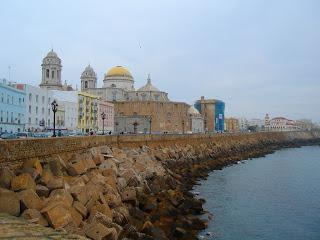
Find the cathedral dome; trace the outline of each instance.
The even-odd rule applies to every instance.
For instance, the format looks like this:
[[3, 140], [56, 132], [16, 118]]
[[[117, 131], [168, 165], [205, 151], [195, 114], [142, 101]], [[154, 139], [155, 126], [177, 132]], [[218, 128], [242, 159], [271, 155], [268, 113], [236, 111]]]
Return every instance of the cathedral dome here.
[[147, 84], [139, 89], [138, 90], [138, 91], [153, 92], [160, 92], [160, 90], [154, 86], [152, 85], [150, 75], [148, 75]]
[[53, 51], [53, 48], [47, 55], [46, 57], [49, 57], [58, 58], [57, 54]]
[[116, 67], [112, 67], [106, 74], [106, 77], [127, 77], [133, 79], [132, 75], [131, 74], [128, 69], [124, 68], [126, 67], [118, 66], [114, 66]]

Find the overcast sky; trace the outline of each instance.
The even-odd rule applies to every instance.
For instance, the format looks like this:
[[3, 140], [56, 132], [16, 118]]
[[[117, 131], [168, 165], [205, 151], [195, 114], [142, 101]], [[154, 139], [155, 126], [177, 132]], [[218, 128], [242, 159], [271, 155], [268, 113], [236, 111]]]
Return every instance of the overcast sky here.
[[283, 116], [294, 119], [309, 118], [320, 123], [320, 0], [159, 0], [96, 1], [90, 0], [46, 1], [0, 0], [0, 30], [1, 34], [0, 57], [0, 78], [8, 78], [8, 66], [11, 65], [11, 80], [36, 85], [41, 81], [41, 62], [52, 46], [62, 60], [62, 79], [73, 85], [80, 85], [80, 74], [89, 62], [98, 75], [98, 86], [101, 86], [104, 73], [114, 65], [122, 65], [127, 67], [135, 79], [135, 88], [141, 87], [145, 82], [149, 72], [154, 85], [160, 89], [168, 92], [171, 100], [184, 101], [191, 104], [202, 96], [224, 100], [226, 104], [226, 116], [254, 118], [263, 118], [266, 112], [272, 116]]

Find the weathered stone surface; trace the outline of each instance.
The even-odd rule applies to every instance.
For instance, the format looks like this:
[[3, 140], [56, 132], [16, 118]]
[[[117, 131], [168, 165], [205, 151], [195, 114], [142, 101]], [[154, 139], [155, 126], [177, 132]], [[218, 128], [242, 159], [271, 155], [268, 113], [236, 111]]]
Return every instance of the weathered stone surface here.
[[85, 173], [87, 169], [86, 166], [83, 161], [77, 161], [79, 162], [74, 162], [76, 163], [69, 164], [68, 168], [68, 172], [71, 176], [75, 176], [80, 175]]
[[43, 226], [48, 226], [48, 222], [47, 221], [42, 214], [38, 210], [34, 209], [26, 209], [21, 215], [22, 218], [29, 220], [29, 222], [35, 223], [39, 224]]
[[47, 187], [51, 190], [55, 189], [59, 189], [64, 188], [64, 181], [63, 177], [55, 177], [53, 178], [48, 182]]
[[50, 191], [46, 186], [40, 185], [36, 185], [36, 192], [39, 197], [48, 197], [49, 195]]
[[87, 218], [86, 217], [88, 213], [87, 209], [80, 201], [76, 201], [73, 203], [73, 207], [81, 214], [83, 218]]
[[18, 176], [13, 177], [11, 181], [11, 186], [12, 190], [16, 191], [28, 189], [35, 189], [36, 187], [36, 185], [34, 181], [30, 175], [26, 173], [24, 173]]
[[43, 213], [51, 226], [56, 229], [57, 228], [62, 228], [66, 226], [74, 221], [70, 210], [70, 207], [65, 204], [64, 203], [59, 201], [41, 210], [41, 213]]
[[99, 169], [101, 170], [112, 169], [117, 175], [118, 169], [116, 163], [111, 159], [106, 159], [108, 160], [105, 160], [100, 164]]
[[23, 164], [22, 169], [33, 168], [36, 170], [39, 175], [42, 175], [42, 170], [43, 172], [42, 166], [40, 162], [39, 158], [31, 158], [26, 160], [25, 160]]
[[73, 201], [73, 197], [71, 195], [67, 190], [63, 189], [54, 189], [50, 194], [50, 201], [61, 201], [68, 205], [68, 206], [72, 206]]
[[74, 222], [77, 227], [82, 223], [83, 216], [82, 218], [82, 216], [75, 208], [71, 207], [69, 209]]
[[113, 218], [113, 214], [109, 206], [107, 205], [109, 204], [98, 204], [96, 205], [95, 205], [91, 208], [90, 213], [90, 218], [91, 218], [96, 214], [94, 213], [99, 212], [112, 219]]
[[8, 168], [0, 168], [0, 187], [8, 189], [10, 189], [11, 183], [11, 179], [15, 176], [13, 172]]
[[136, 191], [134, 187], [129, 187], [125, 189], [121, 192], [121, 195], [122, 201], [132, 201], [136, 202], [137, 200]]
[[91, 223], [93, 224], [89, 224], [86, 228], [85, 234], [92, 239], [97, 240], [115, 240], [117, 239], [117, 235], [115, 229], [105, 227], [105, 226], [100, 223]]
[[24, 190], [19, 193], [19, 197], [21, 201], [23, 209], [33, 209], [40, 210], [43, 208], [44, 204], [42, 200], [39, 197], [34, 190], [30, 189], [26, 189], [28, 190]]
[[16, 193], [12, 191], [2, 188], [0, 188], [0, 213], [7, 213], [11, 215], [18, 216], [19, 216], [20, 212], [20, 202], [18, 197]]

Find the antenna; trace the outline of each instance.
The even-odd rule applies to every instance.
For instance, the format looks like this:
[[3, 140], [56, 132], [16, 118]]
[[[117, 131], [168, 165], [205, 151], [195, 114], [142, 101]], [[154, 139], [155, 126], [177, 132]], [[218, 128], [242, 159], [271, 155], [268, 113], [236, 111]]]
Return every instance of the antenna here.
[[10, 83], [11, 79], [11, 66], [9, 64], [8, 69], [8, 75], [9, 77], [8, 78]]

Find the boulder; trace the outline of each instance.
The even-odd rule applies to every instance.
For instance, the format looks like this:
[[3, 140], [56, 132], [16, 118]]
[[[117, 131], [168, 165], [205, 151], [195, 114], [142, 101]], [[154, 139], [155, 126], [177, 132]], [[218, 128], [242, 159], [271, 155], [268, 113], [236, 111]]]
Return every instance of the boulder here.
[[82, 216], [75, 208], [71, 207], [69, 208], [70, 210], [70, 212], [74, 222], [77, 228], [82, 222], [83, 218]]
[[89, 219], [90, 219], [94, 216], [96, 212], [99, 212], [112, 219], [113, 218], [113, 214], [109, 206], [107, 205], [109, 204], [97, 204], [93, 206], [90, 211], [90, 215]]
[[8, 168], [0, 168], [0, 187], [8, 189], [10, 189], [11, 183], [11, 179], [15, 176], [13, 172]]
[[73, 206], [82, 216], [84, 218], [86, 218], [88, 212], [86, 207], [79, 201], [74, 201]]
[[23, 209], [33, 209], [40, 210], [43, 208], [44, 204], [43, 200], [41, 200], [34, 190], [30, 189], [26, 189], [28, 190], [24, 190], [19, 193], [19, 198], [20, 198]]
[[70, 210], [70, 207], [65, 204], [64, 203], [59, 201], [60, 202], [53, 203], [41, 210], [41, 213], [43, 213], [51, 226], [56, 229], [57, 228], [62, 228], [66, 226], [74, 221]]
[[87, 188], [82, 186], [74, 186], [76, 187], [71, 187], [70, 192], [73, 197], [75, 200], [80, 202], [84, 205], [88, 204], [87, 203], [90, 199], [87, 190]]
[[116, 240], [117, 238], [117, 234], [115, 229], [113, 228], [109, 228], [105, 226], [100, 223], [93, 223], [86, 226], [85, 232], [86, 236], [94, 240]]
[[3, 213], [7, 213], [11, 215], [18, 216], [19, 216], [20, 212], [20, 201], [18, 196], [15, 192], [2, 188], [0, 188], [0, 212]]
[[75, 176], [83, 174], [87, 171], [86, 165], [85, 165], [84, 161], [80, 161], [82, 160], [78, 161], [74, 163], [69, 164], [68, 169], [67, 167], [68, 172], [71, 176]]
[[28, 159], [23, 162], [22, 169], [33, 168], [37, 171], [39, 175], [43, 175], [42, 174], [43, 169], [41, 164], [39, 158], [30, 158]]
[[50, 191], [46, 186], [40, 185], [36, 185], [36, 192], [39, 197], [48, 197], [49, 195]]
[[24, 173], [18, 176], [14, 176], [11, 181], [11, 186], [12, 190], [16, 191], [28, 189], [35, 189], [36, 187], [36, 185], [34, 181], [31, 176], [27, 173]]
[[99, 169], [102, 170], [110, 169], [114, 170], [114, 171], [117, 175], [118, 169], [116, 164], [112, 159], [109, 159], [105, 160], [100, 164]]
[[48, 182], [47, 187], [51, 190], [55, 189], [59, 189], [64, 188], [64, 181], [63, 177], [55, 177], [53, 178]]
[[34, 209], [26, 209], [21, 215], [22, 218], [29, 220], [29, 222], [30, 222], [42, 225], [43, 226], [48, 226], [48, 223], [44, 216], [38, 210]]
[[63, 189], [56, 189], [52, 191], [51, 192], [49, 197], [51, 200], [49, 201], [61, 201], [65, 203], [69, 206], [72, 206], [73, 201], [73, 197], [71, 195], [67, 190]]
[[129, 188], [125, 188], [121, 193], [121, 195], [122, 201], [126, 202], [127, 201], [132, 201], [136, 202], [137, 200], [136, 191], [134, 187], [127, 187]]

